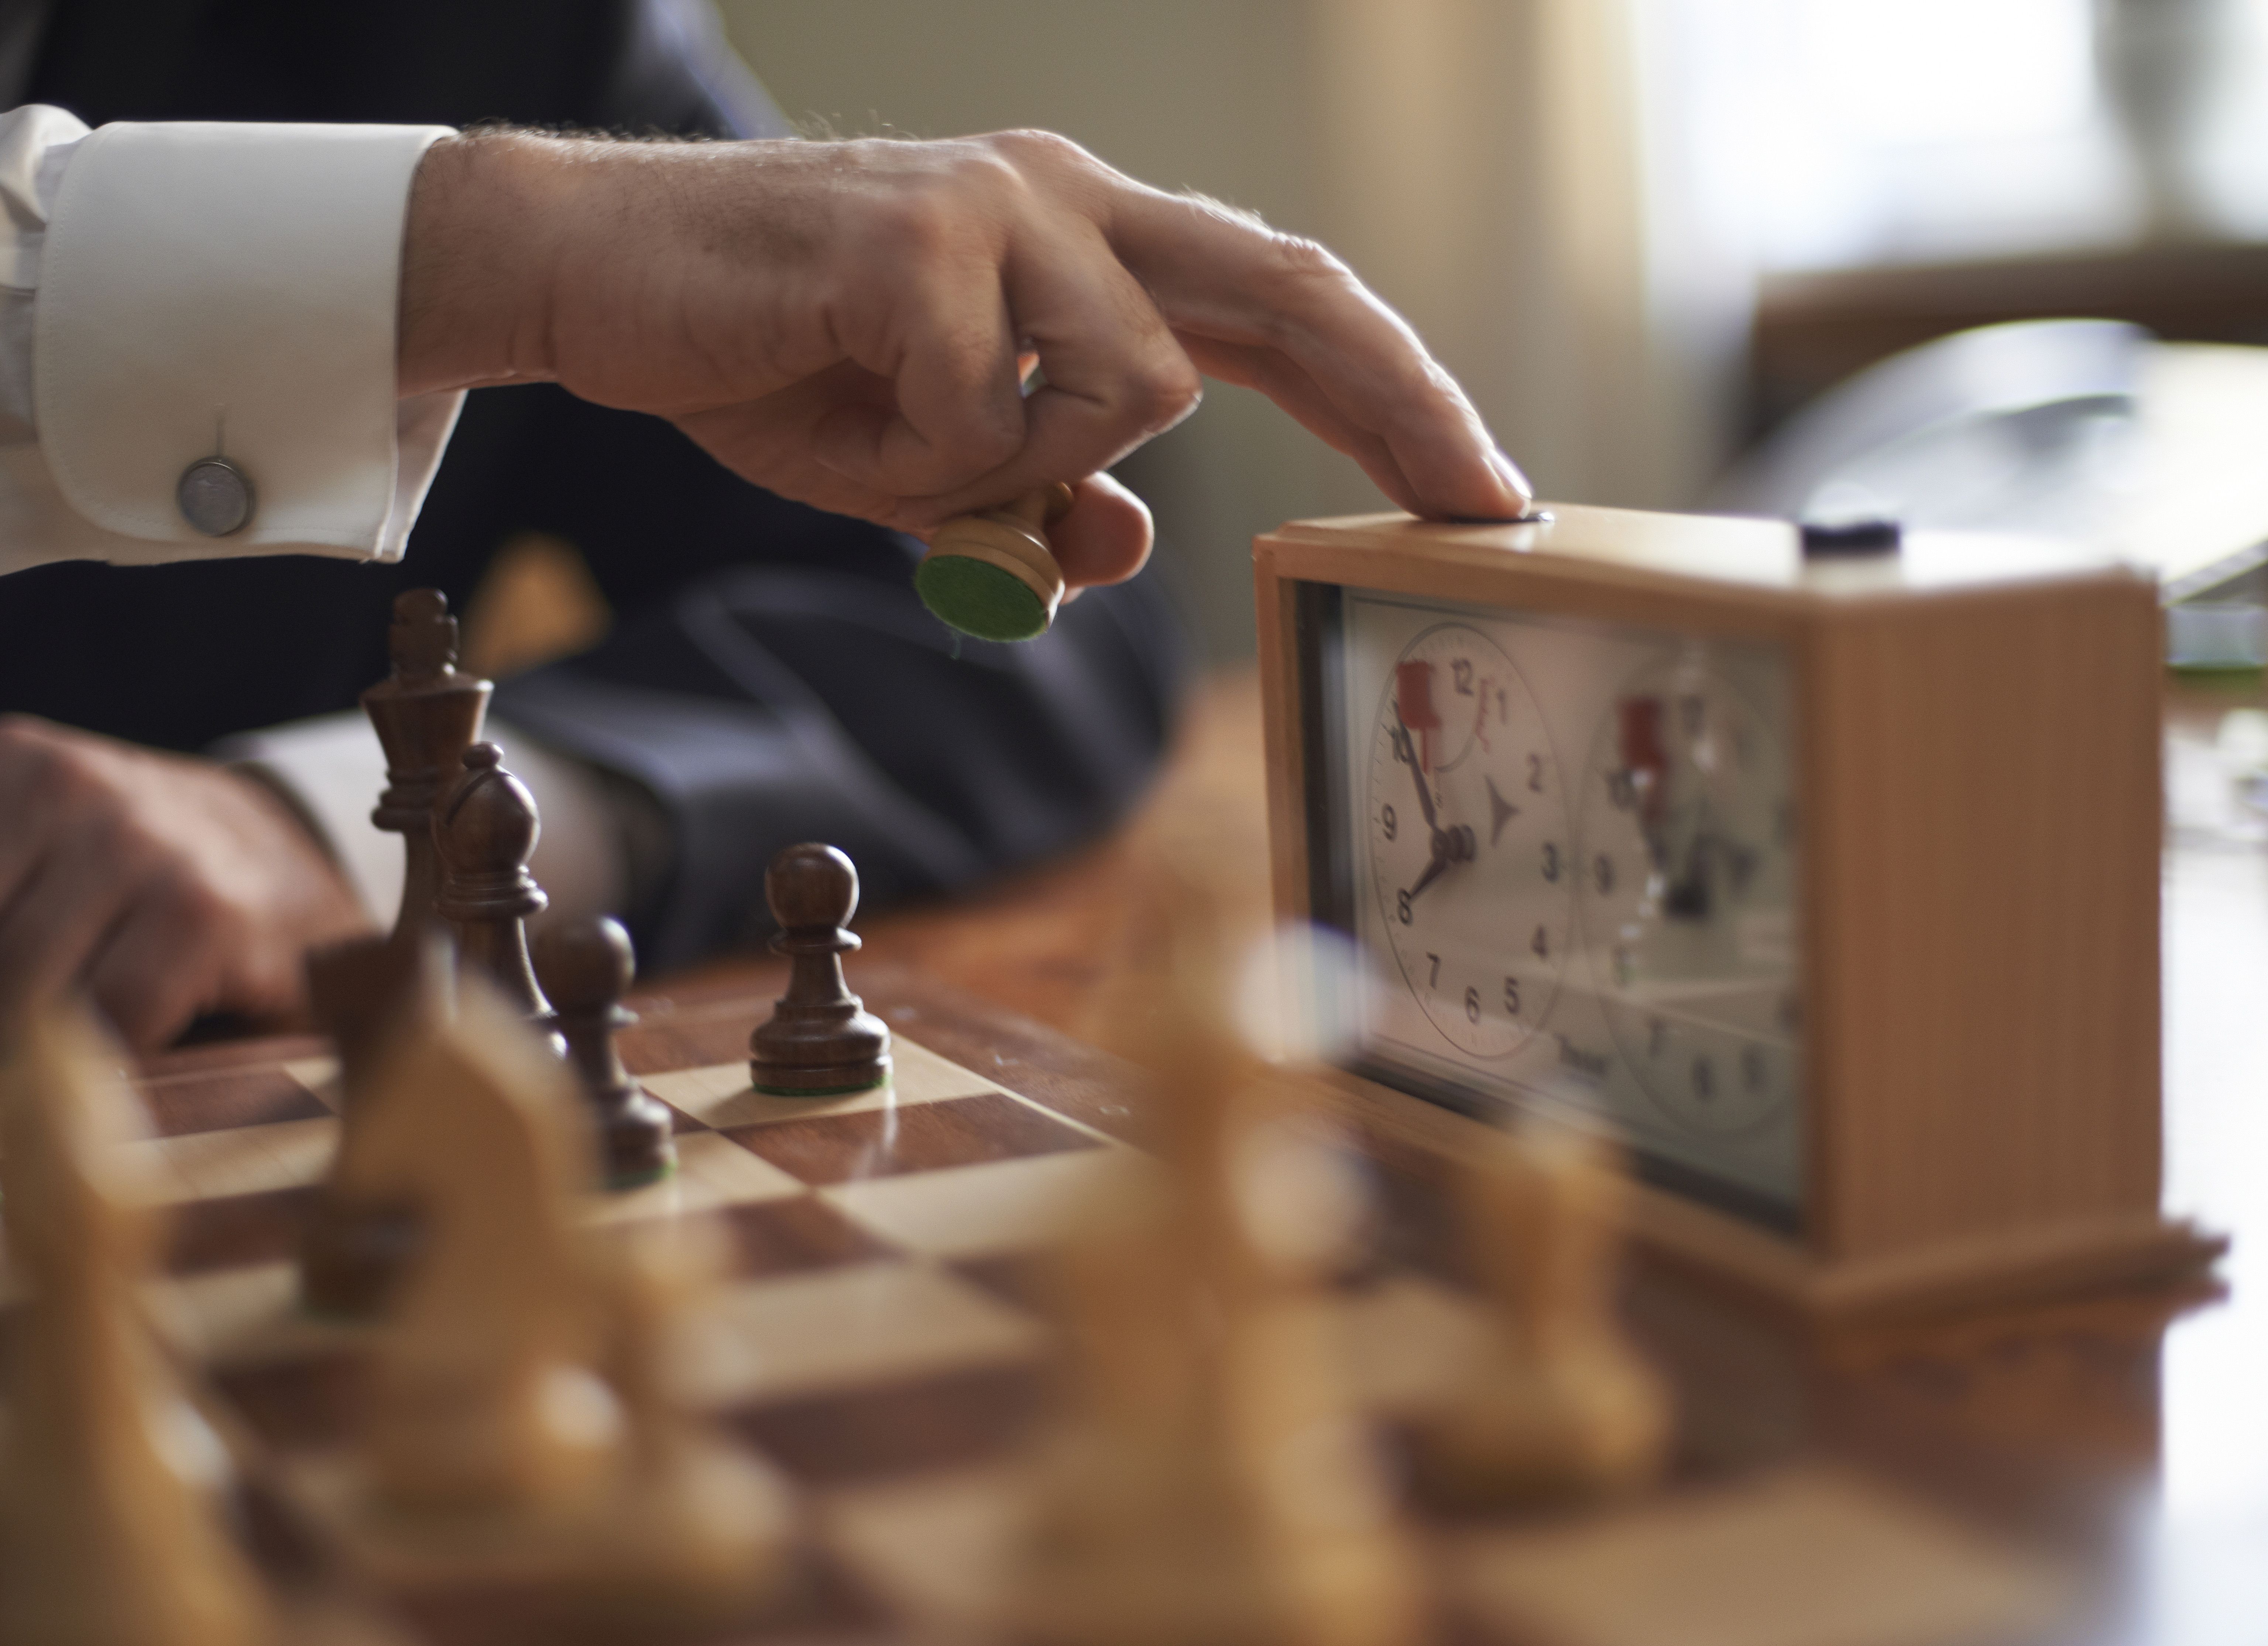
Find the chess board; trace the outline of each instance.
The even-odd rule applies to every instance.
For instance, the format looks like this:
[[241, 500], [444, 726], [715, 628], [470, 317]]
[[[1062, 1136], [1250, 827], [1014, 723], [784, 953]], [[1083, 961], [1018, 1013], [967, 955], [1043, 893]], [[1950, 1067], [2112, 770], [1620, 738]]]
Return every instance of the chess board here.
[[[809, 1539], [792, 1598], [706, 1642], [990, 1641], [1013, 1573], [1026, 1454], [1049, 1419], [1053, 1335], [1036, 1270], [1048, 1236], [1114, 1153], [1138, 1146], [1142, 1117], [1126, 1070], [1101, 1053], [915, 977], [865, 970], [857, 981], [897, 1037], [893, 1088], [836, 1100], [765, 1098], [748, 1089], [746, 1037], [769, 1002], [744, 992], [649, 999], [621, 1044], [629, 1067], [675, 1111], [681, 1169], [673, 1180], [604, 1200], [597, 1217], [711, 1219], [729, 1238], [730, 1277], [713, 1303], [703, 1397], [726, 1428], [784, 1470], [801, 1493]], [[2129, 1340], [2059, 1329], [2053, 1312], [1822, 1344], [1713, 1296], [1675, 1274], [1638, 1272], [1624, 1301], [1634, 1328], [1678, 1384], [1681, 1439], [1672, 1481], [1643, 1501], [1565, 1512], [1476, 1518], [1411, 1511], [1424, 1531], [1443, 1639], [1617, 1646], [1905, 1646], [2089, 1637], [2108, 1601], [2097, 1556], [2122, 1486], [2149, 1462], [2148, 1382], [2166, 1299], [2136, 1298]], [[311, 1037], [206, 1046], [153, 1059], [139, 1081], [158, 1134], [147, 1144], [173, 1207], [165, 1307], [199, 1361], [246, 1463], [248, 1539], [281, 1581], [340, 1584], [381, 1641], [494, 1643], [565, 1637], [541, 1596], [504, 1587], [398, 1590], [341, 1576], [329, 1531], [298, 1487], [341, 1453], [351, 1431], [366, 1329], [307, 1318], [294, 1306], [293, 1248], [337, 1131], [335, 1064]], [[1356, 1124], [1382, 1207], [1373, 1255], [1336, 1295], [1350, 1367], [1383, 1444], [1452, 1376], [1481, 1318], [1447, 1210], [1448, 1158], [1402, 1127]], [[2097, 1433], [2090, 1455], [2029, 1456], [2024, 1434], [2051, 1407], [2056, 1434]], [[688, 1638], [620, 1628], [575, 1635], [612, 1642]]]

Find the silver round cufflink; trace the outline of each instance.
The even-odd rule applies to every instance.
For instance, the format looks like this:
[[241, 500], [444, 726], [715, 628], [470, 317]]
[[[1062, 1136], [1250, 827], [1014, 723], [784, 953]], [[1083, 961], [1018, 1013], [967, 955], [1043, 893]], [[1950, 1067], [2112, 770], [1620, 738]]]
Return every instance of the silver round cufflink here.
[[183, 517], [193, 528], [204, 535], [216, 537], [232, 534], [247, 524], [254, 513], [255, 497], [250, 478], [225, 458], [212, 456], [195, 461], [183, 473], [177, 485], [177, 504]]

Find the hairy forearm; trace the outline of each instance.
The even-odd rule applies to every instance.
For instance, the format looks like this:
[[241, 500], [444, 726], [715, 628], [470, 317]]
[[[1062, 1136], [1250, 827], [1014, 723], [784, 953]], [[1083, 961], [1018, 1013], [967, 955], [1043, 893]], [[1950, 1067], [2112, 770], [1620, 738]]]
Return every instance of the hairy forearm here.
[[398, 331], [399, 388], [403, 395], [493, 384], [550, 380], [556, 373], [551, 332], [552, 295], [560, 262], [563, 201], [570, 188], [571, 144], [515, 132], [475, 132], [443, 140], [428, 150], [415, 179], [404, 231]]

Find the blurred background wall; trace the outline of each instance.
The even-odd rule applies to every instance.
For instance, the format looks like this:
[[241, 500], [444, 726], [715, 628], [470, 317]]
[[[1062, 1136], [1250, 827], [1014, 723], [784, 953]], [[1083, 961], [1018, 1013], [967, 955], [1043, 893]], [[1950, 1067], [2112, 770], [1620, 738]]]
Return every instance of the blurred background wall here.
[[[721, 0], [731, 38], [792, 118], [835, 132], [942, 136], [1030, 124], [1060, 131], [1150, 183], [1202, 190], [1329, 243], [1423, 332], [1546, 497], [1644, 506], [1692, 506], [1743, 444], [1833, 379], [1904, 344], [1982, 321], [2070, 313], [2139, 319], [2161, 334], [2268, 343], [2268, 262], [2253, 257], [2268, 229], [2268, 0]], [[1199, 415], [1124, 466], [1160, 516], [1161, 565], [1216, 659], [1249, 649], [1248, 538], [1285, 518], [1380, 506], [1367, 481], [1253, 395], [1215, 386]]]

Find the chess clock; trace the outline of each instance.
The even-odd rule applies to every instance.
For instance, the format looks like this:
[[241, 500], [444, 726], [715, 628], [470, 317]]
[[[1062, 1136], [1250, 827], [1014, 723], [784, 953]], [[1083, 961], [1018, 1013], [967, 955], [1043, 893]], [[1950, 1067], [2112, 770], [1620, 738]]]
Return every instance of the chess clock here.
[[1440, 1110], [1499, 1123], [1523, 1112], [1606, 1126], [1627, 1143], [1638, 1237], [1822, 1315], [1928, 1307], [2175, 1273], [2209, 1262], [2219, 1244], [2160, 1214], [2159, 615], [2153, 586], [2125, 567], [2038, 540], [1918, 535], [1853, 554], [1777, 523], [1558, 506], [1532, 523], [1444, 526], [1389, 515], [1290, 524], [1256, 544], [1276, 900], [1282, 914], [1344, 934], [1361, 963], [1312, 970], [1305, 981], [1344, 1053], [1334, 1084], [1372, 1113], [1453, 1146], [1476, 1134]]

